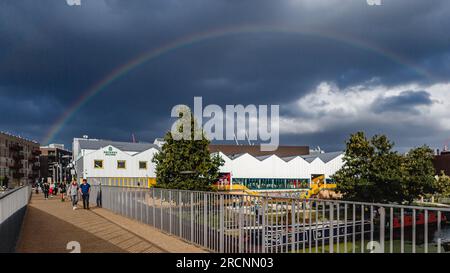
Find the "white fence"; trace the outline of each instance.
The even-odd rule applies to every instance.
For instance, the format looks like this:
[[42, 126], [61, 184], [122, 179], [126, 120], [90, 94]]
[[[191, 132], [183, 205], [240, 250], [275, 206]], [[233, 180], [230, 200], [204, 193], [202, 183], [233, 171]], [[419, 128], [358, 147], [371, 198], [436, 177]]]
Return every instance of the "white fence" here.
[[15, 213], [24, 207], [28, 204], [31, 192], [31, 186], [23, 186], [23, 187], [2, 193], [0, 195], [0, 224], [5, 221]]
[[7, 252], [14, 252], [16, 244], [19, 234], [26, 208], [30, 198], [31, 192], [31, 186], [25, 186], [6, 192], [0, 193], [0, 253]]
[[150, 188], [101, 186], [101, 198], [99, 198], [100, 187], [93, 184], [91, 201], [101, 200], [103, 207], [121, 215], [137, 220], [214, 252], [229, 253], [263, 253], [292, 252], [296, 253], [339, 252], [388, 252], [392, 253], [417, 252], [450, 252], [450, 231], [449, 227], [450, 209], [446, 208], [422, 207], [311, 199], [286, 198], [222, 193], [218, 192], [203, 192]]

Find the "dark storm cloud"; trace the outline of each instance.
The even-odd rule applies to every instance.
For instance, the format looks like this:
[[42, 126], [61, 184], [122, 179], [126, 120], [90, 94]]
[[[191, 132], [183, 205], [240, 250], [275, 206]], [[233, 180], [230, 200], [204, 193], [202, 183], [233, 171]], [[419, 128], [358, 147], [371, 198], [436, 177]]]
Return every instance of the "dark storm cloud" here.
[[[323, 35], [309, 35], [267, 32], [229, 35], [183, 46], [144, 64], [115, 81], [81, 108], [56, 137], [55, 141], [70, 143], [71, 137], [87, 134], [93, 137], [128, 140], [131, 132], [148, 141], [163, 134], [170, 127], [170, 109], [178, 103], [192, 104], [194, 95], [203, 95], [205, 104], [280, 104], [284, 114], [292, 101], [305, 95], [322, 82], [332, 82], [341, 88], [370, 82], [390, 86], [412, 83], [431, 84], [449, 77], [450, 71], [448, 59], [450, 52], [448, 33], [450, 25], [450, 4], [447, 0], [415, 1], [405, 0], [391, 1], [385, 0], [382, 7], [369, 7], [365, 1], [309, 0], [167, 0], [137, 1], [115, 0], [82, 1], [82, 7], [69, 7], [64, 0], [54, 1], [17, 0], [0, 2], [0, 105], [4, 105], [4, 110], [0, 110], [0, 129], [16, 128], [38, 139], [42, 139], [54, 121], [65, 112], [82, 93], [116, 68], [142, 53], [195, 33], [243, 25], [270, 25], [328, 33], [341, 38], [337, 40]], [[337, 130], [314, 134], [314, 143], [328, 143], [330, 134], [342, 134]], [[378, 51], [356, 44], [345, 37], [352, 37], [382, 50]], [[12, 103], [23, 109], [15, 115], [7, 114]], [[308, 143], [310, 139], [300, 135], [294, 142], [300, 144]], [[27, 106], [24, 101], [32, 101], [40, 110]], [[357, 124], [341, 132], [358, 128]], [[343, 144], [340, 140], [336, 140], [334, 146]]]
[[386, 97], [380, 97], [373, 103], [372, 108], [376, 113], [389, 112], [404, 112], [408, 113], [419, 114], [416, 108], [418, 106], [430, 106], [433, 102], [429, 93], [425, 91], [402, 91], [399, 95]]

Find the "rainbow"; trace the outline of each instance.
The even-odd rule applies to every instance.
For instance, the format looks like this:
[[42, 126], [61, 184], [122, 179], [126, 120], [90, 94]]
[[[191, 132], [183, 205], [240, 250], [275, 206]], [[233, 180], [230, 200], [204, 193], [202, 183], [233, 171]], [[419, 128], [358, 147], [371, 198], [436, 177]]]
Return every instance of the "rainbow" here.
[[210, 31], [197, 33], [175, 40], [160, 47], [152, 49], [117, 67], [99, 81], [83, 92], [81, 96], [71, 104], [65, 112], [55, 121], [46, 135], [42, 143], [47, 144], [51, 143], [55, 137], [77, 112], [81, 108], [95, 96], [104, 90], [116, 80], [143, 64], [175, 50], [209, 40], [232, 35], [256, 33], [275, 33], [298, 34], [313, 36], [334, 40], [357, 48], [365, 49], [388, 59], [396, 63], [412, 69], [419, 74], [428, 78], [433, 78], [427, 71], [398, 54], [389, 50], [356, 38], [337, 34], [321, 30], [316, 30], [274, 26], [273, 25], [263, 26], [260, 25], [256, 26], [241, 26], [228, 28], [216, 29]]

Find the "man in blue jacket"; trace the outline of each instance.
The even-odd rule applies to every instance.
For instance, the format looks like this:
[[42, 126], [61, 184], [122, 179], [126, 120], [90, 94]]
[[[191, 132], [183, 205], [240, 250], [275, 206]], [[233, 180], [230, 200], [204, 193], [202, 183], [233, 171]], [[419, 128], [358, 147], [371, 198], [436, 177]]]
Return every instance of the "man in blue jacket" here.
[[89, 183], [88, 184], [86, 179], [83, 179], [83, 181], [79, 189], [80, 192], [82, 196], [83, 204], [83, 208], [85, 209], [89, 209], [89, 201], [90, 187], [91, 187]]

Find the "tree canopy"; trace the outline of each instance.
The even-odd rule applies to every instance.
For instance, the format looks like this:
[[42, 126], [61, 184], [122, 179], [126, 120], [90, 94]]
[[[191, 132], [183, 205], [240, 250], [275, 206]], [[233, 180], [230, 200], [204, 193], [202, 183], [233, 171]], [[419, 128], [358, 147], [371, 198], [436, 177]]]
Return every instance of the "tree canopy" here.
[[[219, 155], [211, 156], [208, 147], [210, 142], [201, 131], [201, 139], [197, 140], [192, 139], [185, 139], [175, 140], [171, 132], [167, 132], [164, 138], [165, 143], [160, 152], [156, 154], [152, 161], [156, 163], [157, 187], [174, 189], [193, 190], [212, 190], [211, 184], [219, 177], [219, 169], [223, 164], [223, 160]], [[197, 125], [192, 115], [191, 117], [191, 137], [197, 130], [201, 130]], [[178, 130], [181, 132], [183, 128], [179, 127]]]
[[437, 194], [441, 197], [450, 197], [450, 177], [448, 176], [442, 171], [438, 178], [436, 180], [436, 190]]
[[433, 193], [435, 189], [434, 174], [434, 168], [432, 162], [433, 152], [429, 147], [425, 146], [420, 147], [410, 150], [405, 156], [393, 150], [394, 144], [384, 135], [375, 135], [369, 140], [362, 131], [351, 135], [349, 139], [346, 143], [346, 149], [344, 157], [344, 166], [333, 176], [338, 185], [337, 190], [343, 194], [345, 199], [357, 201], [378, 202], [392, 202], [401, 203], [406, 202], [411, 203], [414, 199], [429, 193]]

